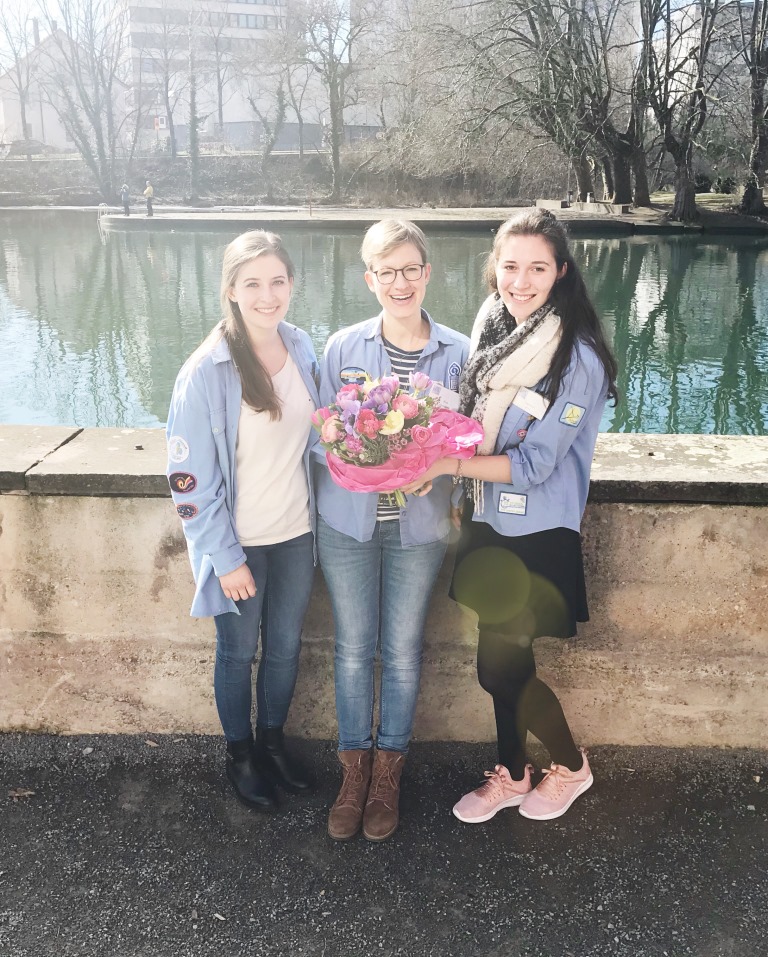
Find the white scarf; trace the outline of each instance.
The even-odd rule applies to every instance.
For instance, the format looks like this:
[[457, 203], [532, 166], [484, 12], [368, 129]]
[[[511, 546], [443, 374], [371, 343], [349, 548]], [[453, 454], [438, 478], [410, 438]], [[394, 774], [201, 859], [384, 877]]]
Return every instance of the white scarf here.
[[522, 388], [531, 388], [547, 375], [561, 335], [561, 319], [548, 304], [543, 306], [518, 327], [497, 294], [493, 294], [483, 303], [473, 324], [469, 360], [462, 374], [460, 390], [462, 412], [469, 414], [483, 425], [485, 437], [478, 449], [480, 456], [493, 454], [502, 423], [508, 409]]

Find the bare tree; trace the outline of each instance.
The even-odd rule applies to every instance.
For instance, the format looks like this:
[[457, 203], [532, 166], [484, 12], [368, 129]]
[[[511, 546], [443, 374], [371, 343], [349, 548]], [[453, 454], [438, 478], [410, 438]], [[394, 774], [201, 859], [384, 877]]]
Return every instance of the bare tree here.
[[28, 164], [32, 162], [30, 143], [28, 112], [31, 90], [33, 82], [33, 38], [30, 34], [30, 21], [25, 10], [18, 8], [12, 11], [3, 6], [0, 10], [0, 74], [5, 72], [19, 103], [22, 137], [26, 144], [26, 153]]
[[670, 219], [686, 222], [699, 218], [695, 198], [693, 159], [694, 147], [708, 117], [710, 91], [717, 82], [725, 65], [713, 72], [711, 56], [721, 9], [720, 0], [697, 0], [681, 8], [670, 0], [640, 0], [643, 35], [647, 52], [645, 87], [649, 103], [661, 132], [664, 147], [675, 163], [675, 195]]
[[260, 124], [260, 143], [261, 149], [260, 170], [268, 200], [272, 199], [273, 192], [272, 179], [269, 167], [269, 159], [285, 123], [286, 115], [286, 68], [281, 64], [273, 64], [271, 69], [262, 59], [260, 63], [261, 68], [256, 74], [252, 72], [243, 74], [246, 98]]
[[741, 200], [741, 212], [753, 214], [766, 214], [766, 207], [762, 191], [768, 166], [768, 99], [765, 94], [768, 83], [768, 0], [751, 0], [751, 4], [739, 1], [738, 5], [740, 34], [742, 42], [742, 53], [749, 73], [750, 83], [751, 145], [747, 182]]
[[288, 16], [289, 29], [294, 31], [301, 50], [303, 61], [312, 68], [323, 86], [327, 99], [327, 138], [330, 154], [332, 178], [331, 200], [337, 202], [341, 199], [343, 190], [342, 181], [341, 152], [345, 126], [344, 109], [358, 101], [356, 83], [360, 70], [356, 58], [357, 46], [373, 27], [376, 16], [371, 0], [362, 0], [358, 3], [348, 3], [343, 0], [292, 0]]
[[236, 54], [233, 48], [233, 39], [227, 35], [228, 25], [227, 16], [213, 4], [207, 8], [201, 8], [198, 47], [200, 52], [199, 60], [205, 63], [207, 71], [213, 80], [216, 91], [216, 121], [217, 135], [221, 138], [224, 134], [224, 108], [234, 87]]
[[[124, 40], [126, 33], [127, 7], [114, 5], [110, 0], [55, 0], [41, 0], [43, 13], [51, 34], [44, 57], [39, 58], [45, 94], [86, 165], [93, 174], [103, 197], [111, 201], [115, 195], [116, 170], [121, 152], [121, 138], [134, 122], [133, 142], [138, 124], [138, 112], [125, 109], [125, 93], [128, 88], [123, 79], [126, 69]], [[57, 29], [57, 22], [62, 23], [63, 29]]]
[[152, 100], [159, 101], [165, 114], [168, 132], [168, 144], [171, 157], [175, 159], [178, 153], [178, 139], [176, 131], [176, 110], [187, 98], [189, 75], [189, 60], [192, 30], [190, 13], [173, 0], [161, 0], [159, 6], [153, 9], [153, 21], [150, 28], [141, 34], [133, 33], [134, 42], [140, 47], [143, 74], [146, 66], [151, 66], [147, 80], [147, 92]]

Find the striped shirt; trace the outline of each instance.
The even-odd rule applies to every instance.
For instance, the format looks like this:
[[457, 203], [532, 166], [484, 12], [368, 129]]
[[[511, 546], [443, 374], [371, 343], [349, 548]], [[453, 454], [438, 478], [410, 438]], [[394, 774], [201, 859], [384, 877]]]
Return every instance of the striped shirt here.
[[[410, 382], [409, 375], [414, 370], [423, 350], [411, 351], [405, 351], [395, 346], [383, 337], [384, 346], [391, 363], [392, 373], [398, 377], [401, 389], [410, 390]], [[377, 512], [377, 521], [388, 521], [400, 519], [400, 510], [393, 497], [384, 492], [379, 497]]]

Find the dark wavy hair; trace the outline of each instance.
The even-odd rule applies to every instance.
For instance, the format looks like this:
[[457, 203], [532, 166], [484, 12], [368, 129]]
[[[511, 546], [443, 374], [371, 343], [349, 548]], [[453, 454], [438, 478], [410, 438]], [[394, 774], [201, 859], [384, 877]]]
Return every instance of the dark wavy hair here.
[[592, 347], [602, 364], [608, 379], [608, 398], [616, 402], [618, 395], [616, 381], [618, 369], [616, 360], [605, 336], [602, 324], [592, 303], [581, 273], [572, 256], [564, 226], [549, 210], [527, 209], [505, 221], [497, 232], [485, 268], [485, 277], [491, 289], [497, 293], [496, 268], [503, 244], [510, 236], [540, 236], [548, 243], [556, 262], [558, 273], [566, 266], [565, 274], [556, 281], [550, 296], [550, 302], [562, 320], [562, 335], [552, 361], [544, 392], [545, 397], [552, 403], [559, 395], [564, 375], [574, 350], [581, 341]]

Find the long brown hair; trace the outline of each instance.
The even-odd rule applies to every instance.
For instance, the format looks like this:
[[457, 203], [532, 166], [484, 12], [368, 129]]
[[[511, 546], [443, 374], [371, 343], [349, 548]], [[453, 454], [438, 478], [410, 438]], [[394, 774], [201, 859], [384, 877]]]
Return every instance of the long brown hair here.
[[485, 277], [491, 289], [497, 293], [496, 268], [504, 242], [511, 236], [539, 236], [547, 242], [555, 259], [558, 273], [566, 266], [565, 274], [555, 282], [550, 295], [550, 302], [562, 321], [562, 335], [552, 360], [544, 394], [552, 403], [559, 394], [563, 377], [570, 362], [573, 351], [581, 341], [591, 346], [601, 362], [608, 378], [608, 398], [615, 402], [617, 398], [616, 380], [618, 369], [616, 360], [605, 337], [601, 322], [592, 303], [581, 273], [572, 257], [564, 225], [549, 210], [533, 209], [520, 212], [502, 224], [496, 234], [493, 247], [486, 263]]
[[262, 255], [272, 255], [279, 259], [285, 268], [289, 279], [293, 280], [295, 272], [293, 264], [278, 235], [264, 230], [251, 230], [240, 235], [227, 246], [224, 252], [221, 277], [220, 300], [223, 318], [201, 349], [222, 337], [227, 343], [233, 360], [241, 380], [243, 400], [256, 411], [268, 412], [272, 420], [281, 418], [281, 408], [270, 377], [254, 351], [238, 304], [230, 299], [228, 294], [234, 285], [238, 272], [245, 264]]

